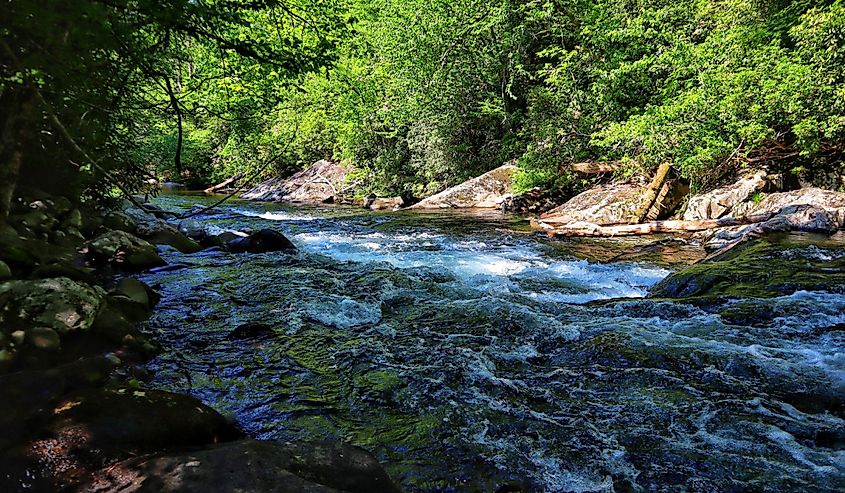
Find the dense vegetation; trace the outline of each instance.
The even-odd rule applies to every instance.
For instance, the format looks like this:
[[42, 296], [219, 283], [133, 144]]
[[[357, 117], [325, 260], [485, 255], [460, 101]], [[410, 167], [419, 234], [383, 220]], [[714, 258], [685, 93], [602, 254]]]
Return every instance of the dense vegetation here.
[[[353, 164], [362, 191], [422, 196], [513, 159], [521, 166], [519, 185], [579, 186], [564, 164], [576, 160], [622, 160], [622, 174], [646, 173], [667, 160], [696, 186], [746, 164], [763, 162], [798, 174], [841, 165], [845, 128], [845, 5], [842, 1], [684, 0], [499, 0], [438, 1], [422, 0], [162, 0], [89, 0], [76, 2], [19, 0], [4, 6], [2, 116], [7, 128], [28, 128], [31, 139], [23, 170], [57, 160], [59, 133], [44, 112], [19, 110], [33, 104], [30, 88], [37, 86], [80, 146], [129, 187], [146, 175], [177, 181], [211, 182], [239, 172], [254, 172], [271, 156], [277, 156], [267, 173], [290, 172], [323, 157]], [[63, 141], [60, 161], [73, 161], [98, 184], [103, 177]], [[14, 144], [3, 141], [4, 166]]]

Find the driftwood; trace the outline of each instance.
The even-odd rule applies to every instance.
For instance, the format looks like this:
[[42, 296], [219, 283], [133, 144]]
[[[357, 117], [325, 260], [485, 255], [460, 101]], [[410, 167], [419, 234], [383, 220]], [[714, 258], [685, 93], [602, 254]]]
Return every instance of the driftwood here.
[[659, 207], [660, 204], [656, 203], [658, 195], [666, 180], [666, 178], [671, 168], [670, 162], [665, 162], [659, 166], [652, 180], [644, 191], [640, 205], [632, 217], [630, 223], [635, 224], [640, 223], [648, 214], [650, 209], [654, 206]]
[[208, 188], [203, 191], [208, 194], [212, 194], [216, 193], [233, 185], [244, 177], [244, 173], [240, 173], [218, 184]]
[[657, 221], [638, 224], [630, 224], [603, 226], [585, 222], [578, 222], [555, 228], [548, 229], [548, 235], [554, 236], [599, 237], [632, 236], [652, 234], [673, 233], [678, 233], [682, 234], [718, 228], [758, 223], [769, 220], [775, 214], [760, 214], [735, 218], [731, 217], [716, 219], [690, 220], [677, 220]]
[[571, 170], [577, 173], [584, 174], [602, 174], [615, 172], [621, 165], [617, 162], [582, 162], [578, 163], [574, 163], [569, 166]]

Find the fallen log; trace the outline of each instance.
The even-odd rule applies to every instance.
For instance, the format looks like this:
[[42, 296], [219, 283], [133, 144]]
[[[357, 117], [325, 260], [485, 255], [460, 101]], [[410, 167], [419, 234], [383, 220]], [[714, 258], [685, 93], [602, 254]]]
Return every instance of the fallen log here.
[[582, 174], [602, 174], [615, 172], [621, 165], [617, 162], [582, 162], [578, 163], [574, 163], [570, 165], [570, 169], [574, 172]]
[[233, 185], [244, 177], [244, 173], [240, 173], [218, 184], [208, 188], [203, 191], [208, 194], [212, 194], [216, 193]]
[[[775, 215], [770, 213], [735, 218], [731, 217], [717, 219], [656, 221], [637, 224], [628, 224], [604, 226], [586, 222], [578, 222], [558, 227], [547, 228], [549, 236], [600, 237], [631, 236], [653, 234], [683, 234], [719, 228], [765, 222]], [[542, 221], [538, 221], [539, 226], [543, 228]]]

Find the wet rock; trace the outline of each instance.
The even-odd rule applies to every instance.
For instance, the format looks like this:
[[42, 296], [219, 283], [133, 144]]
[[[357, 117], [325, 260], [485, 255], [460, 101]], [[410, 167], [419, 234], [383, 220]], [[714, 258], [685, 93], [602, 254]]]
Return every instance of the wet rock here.
[[[26, 443], [7, 452], [0, 470], [0, 486], [4, 479], [13, 484], [24, 479], [51, 486], [56, 490], [71, 487], [93, 471], [130, 457], [173, 448], [200, 446], [238, 437], [240, 433], [223, 416], [194, 398], [189, 396], [160, 391], [120, 388], [116, 389], [86, 389], [73, 392], [55, 403], [48, 421], [40, 424], [34, 438]], [[27, 467], [7, 470], [16, 460]]]
[[6, 263], [1, 260], [0, 261], [0, 281], [2, 281], [8, 279], [12, 277], [11, 269], [10, 268]]
[[683, 217], [684, 220], [717, 219], [731, 214], [732, 210], [742, 203], [748, 201], [756, 193], [764, 190], [768, 183], [766, 171], [759, 170], [747, 175], [731, 185], [715, 189], [709, 192], [691, 197]]
[[31, 279], [44, 279], [64, 277], [80, 283], [93, 285], [96, 282], [93, 274], [93, 269], [78, 266], [68, 262], [58, 262], [43, 265], [36, 267], [30, 275]]
[[329, 203], [336, 200], [337, 191], [342, 185], [348, 173], [348, 169], [344, 165], [324, 160], [320, 160], [305, 169], [287, 178], [273, 178], [262, 183], [241, 195], [243, 199], [251, 200], [280, 202], [317, 203]]
[[225, 248], [228, 243], [238, 239], [247, 237], [249, 235], [234, 233], [236, 232], [227, 231], [217, 235], [205, 237], [200, 243], [202, 247], [207, 248], [215, 248], [213, 247]]
[[287, 493], [302, 492], [325, 493], [337, 492], [366, 493], [378, 492], [393, 493], [400, 491], [374, 457], [362, 449], [348, 445], [333, 443], [288, 443], [243, 440], [224, 444], [189, 453], [128, 460], [96, 474], [93, 480], [80, 491], [175, 492], [214, 491], [253, 491]]
[[228, 242], [227, 246], [228, 250], [234, 253], [260, 253], [278, 251], [296, 252], [296, 246], [287, 238], [282, 234], [273, 230], [267, 229], [263, 229], [246, 237], [241, 237]]
[[270, 325], [258, 322], [248, 322], [237, 327], [227, 335], [227, 339], [247, 339], [273, 333], [273, 327]]
[[185, 219], [180, 222], [178, 227], [180, 232], [184, 234], [189, 238], [196, 241], [201, 241], [208, 235], [204, 226], [201, 222], [195, 219]]
[[669, 276], [653, 287], [650, 293], [650, 297], [682, 298], [708, 296], [719, 296], [737, 298], [783, 296], [799, 291], [845, 292], [845, 251], [833, 250], [832, 255], [814, 258], [804, 255], [801, 249], [811, 245], [811, 240], [792, 237], [773, 237], [757, 239], [738, 246], [724, 254], [696, 264]]
[[199, 244], [187, 237], [174, 226], [166, 221], [157, 217], [152, 214], [131, 205], [125, 205], [123, 212], [136, 223], [136, 229], [135, 234], [151, 243], [169, 245], [184, 253], [195, 253], [201, 250]]
[[116, 308], [132, 321], [139, 322], [148, 318], [151, 314], [151, 309], [160, 298], [160, 295], [142, 282], [132, 278], [123, 278], [118, 284], [114, 291], [111, 292], [108, 299], [109, 305]]
[[512, 164], [507, 164], [427, 198], [410, 207], [412, 209], [470, 208], [499, 208], [506, 197], [511, 194], [513, 186], [513, 177], [518, 167]]
[[154, 246], [148, 242], [128, 233], [121, 231], [110, 231], [96, 238], [89, 243], [87, 249], [87, 255], [94, 262], [100, 264], [110, 264], [128, 270], [142, 270], [165, 265], [166, 263], [159, 255]]

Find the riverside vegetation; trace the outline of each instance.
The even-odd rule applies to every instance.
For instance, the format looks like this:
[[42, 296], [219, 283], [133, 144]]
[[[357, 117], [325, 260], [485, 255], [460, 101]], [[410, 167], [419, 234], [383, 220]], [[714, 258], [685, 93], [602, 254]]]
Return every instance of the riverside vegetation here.
[[[840, 230], [845, 222], [845, 4], [841, 1], [491, 1], [443, 2], [384, 0], [20, 0], [4, 4], [0, 18], [0, 423], [0, 491], [549, 491], [840, 491], [845, 479], [845, 244]], [[368, 207], [259, 203], [234, 197], [249, 185], [252, 199], [322, 201], [363, 203]], [[525, 218], [483, 208], [499, 205], [543, 214], [533, 222], [559, 238], [533, 233]], [[190, 188], [233, 189], [225, 201], [204, 194], [160, 192], [159, 183]], [[676, 232], [679, 237], [616, 238], [621, 231]], [[708, 223], [731, 227], [690, 234]]]

